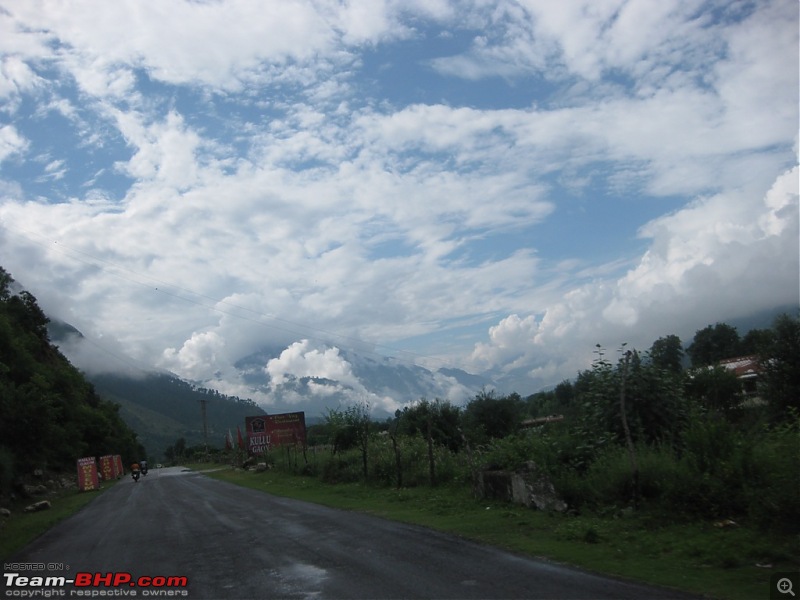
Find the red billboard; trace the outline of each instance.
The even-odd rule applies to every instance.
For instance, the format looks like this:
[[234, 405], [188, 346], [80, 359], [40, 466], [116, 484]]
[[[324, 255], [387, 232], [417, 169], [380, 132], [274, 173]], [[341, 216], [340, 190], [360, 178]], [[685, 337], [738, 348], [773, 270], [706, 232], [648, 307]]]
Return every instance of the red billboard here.
[[97, 490], [99, 484], [97, 467], [95, 457], [85, 457], [77, 460], [78, 487], [80, 491]]
[[272, 448], [287, 446], [297, 446], [304, 447], [306, 442], [306, 433], [304, 412], [294, 412], [245, 418], [248, 454], [253, 455], [263, 454]]
[[104, 480], [110, 480], [116, 477], [116, 467], [115, 463], [114, 456], [110, 455], [106, 455], [99, 458], [100, 466], [100, 472]]

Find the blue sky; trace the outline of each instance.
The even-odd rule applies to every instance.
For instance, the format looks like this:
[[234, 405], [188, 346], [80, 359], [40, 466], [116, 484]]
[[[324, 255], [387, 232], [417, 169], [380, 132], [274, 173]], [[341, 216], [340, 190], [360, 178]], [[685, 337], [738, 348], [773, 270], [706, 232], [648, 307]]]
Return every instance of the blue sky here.
[[[614, 348], [623, 342], [646, 350], [657, 337], [676, 333], [688, 344], [696, 329], [772, 307], [798, 303], [798, 6], [794, 0], [748, 2], [608, 1], [283, 1], [0, 2], [0, 262], [50, 313], [77, 326], [99, 347], [144, 366], [165, 369], [236, 395], [252, 396], [232, 364], [265, 345], [286, 351], [265, 369], [276, 378], [301, 373], [325, 376], [343, 372], [336, 348], [399, 356], [429, 367], [460, 367], [527, 394], [570, 377], [590, 364], [595, 343]], [[74, 355], [88, 370], [90, 358]]]

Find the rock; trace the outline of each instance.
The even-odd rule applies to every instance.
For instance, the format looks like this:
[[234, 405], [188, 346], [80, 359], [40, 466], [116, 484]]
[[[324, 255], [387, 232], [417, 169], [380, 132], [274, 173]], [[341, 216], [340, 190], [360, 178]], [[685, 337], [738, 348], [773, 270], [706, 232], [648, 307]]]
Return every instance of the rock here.
[[[540, 470], [532, 461], [525, 465], [525, 470], [519, 474], [524, 482], [526, 490], [526, 496], [534, 506], [540, 510], [563, 512], [567, 509], [566, 503], [560, 498], [555, 489], [547, 474]], [[531, 505], [526, 502], [526, 505]]]
[[533, 462], [528, 462], [524, 467], [516, 472], [502, 471], [482, 471], [479, 475], [479, 490], [483, 498], [492, 498], [509, 501], [547, 511], [565, 512], [567, 505], [558, 495], [552, 483], [546, 473], [542, 472]]
[[31, 512], [35, 512], [50, 509], [52, 504], [46, 500], [41, 501], [37, 502], [24, 508], [24, 512], [28, 513]]
[[11, 511], [8, 509], [4, 508], [0, 508], [0, 516], [5, 517], [7, 518], [11, 516]]
[[255, 472], [258, 473], [263, 472], [267, 470], [267, 464], [264, 462], [262, 462], [257, 464], [255, 468]]

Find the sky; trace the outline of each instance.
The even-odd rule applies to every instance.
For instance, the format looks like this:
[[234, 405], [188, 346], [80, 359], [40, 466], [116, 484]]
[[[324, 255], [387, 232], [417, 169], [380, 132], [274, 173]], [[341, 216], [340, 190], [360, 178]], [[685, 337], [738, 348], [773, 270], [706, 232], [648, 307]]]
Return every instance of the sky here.
[[[263, 369], [276, 383], [292, 376], [353, 377], [342, 351], [388, 356], [433, 369], [460, 368], [529, 394], [588, 369], [598, 343], [612, 352], [624, 343], [645, 351], [659, 337], [676, 334], [688, 345], [697, 329], [800, 301], [798, 230], [798, 7], [797, 1], [507, 0], [226, 0], [99, 1], [0, 0], [0, 265], [36, 297], [47, 314], [76, 326], [108, 365], [164, 369], [232, 395], [254, 397], [235, 367], [236, 361], [268, 346], [276, 352]], [[269, 393], [253, 398], [269, 406]]]

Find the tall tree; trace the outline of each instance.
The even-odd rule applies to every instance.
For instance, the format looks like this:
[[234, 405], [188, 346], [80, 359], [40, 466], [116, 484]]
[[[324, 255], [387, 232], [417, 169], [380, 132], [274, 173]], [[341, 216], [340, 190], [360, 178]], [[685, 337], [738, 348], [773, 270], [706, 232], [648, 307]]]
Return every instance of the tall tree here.
[[741, 351], [743, 355], [760, 355], [768, 352], [774, 340], [774, 331], [770, 329], [752, 329], [742, 338], [741, 345]]
[[694, 368], [687, 373], [685, 386], [686, 396], [698, 402], [703, 406], [730, 417], [736, 412], [742, 402], [742, 387], [735, 373], [721, 366], [717, 365]]
[[342, 410], [331, 409], [326, 416], [326, 421], [330, 429], [333, 438], [334, 452], [343, 451], [356, 446], [361, 453], [362, 461], [362, 469], [365, 481], [368, 476], [368, 454], [371, 431], [371, 420], [370, 407], [366, 402], [348, 406]]
[[696, 332], [692, 344], [686, 349], [692, 361], [692, 366], [696, 367], [716, 364], [722, 360], [738, 356], [741, 352], [741, 344], [739, 335], [735, 327], [722, 323], [716, 323]]
[[409, 406], [404, 407], [402, 411], [398, 411], [397, 415], [399, 419], [398, 432], [407, 435], [421, 435], [428, 438], [428, 424], [430, 419], [432, 441], [438, 445], [446, 447], [453, 452], [457, 452], [461, 449], [463, 442], [459, 429], [461, 418], [461, 409], [448, 401], [437, 398], [432, 402], [423, 398]]
[[776, 417], [784, 417], [789, 409], [800, 411], [800, 356], [800, 318], [782, 314], [775, 319], [772, 330], [774, 337], [761, 358], [761, 365], [763, 372], [763, 393], [773, 410]]
[[465, 429], [477, 443], [484, 443], [492, 439], [500, 439], [518, 431], [522, 423], [525, 405], [518, 393], [513, 393], [507, 396], [497, 397], [494, 392], [481, 391], [466, 407], [463, 414]]
[[660, 338], [654, 342], [649, 351], [649, 356], [651, 361], [654, 366], [674, 373], [681, 373], [683, 366], [683, 359], [684, 353], [682, 343], [680, 339], [677, 335], [670, 335]]

